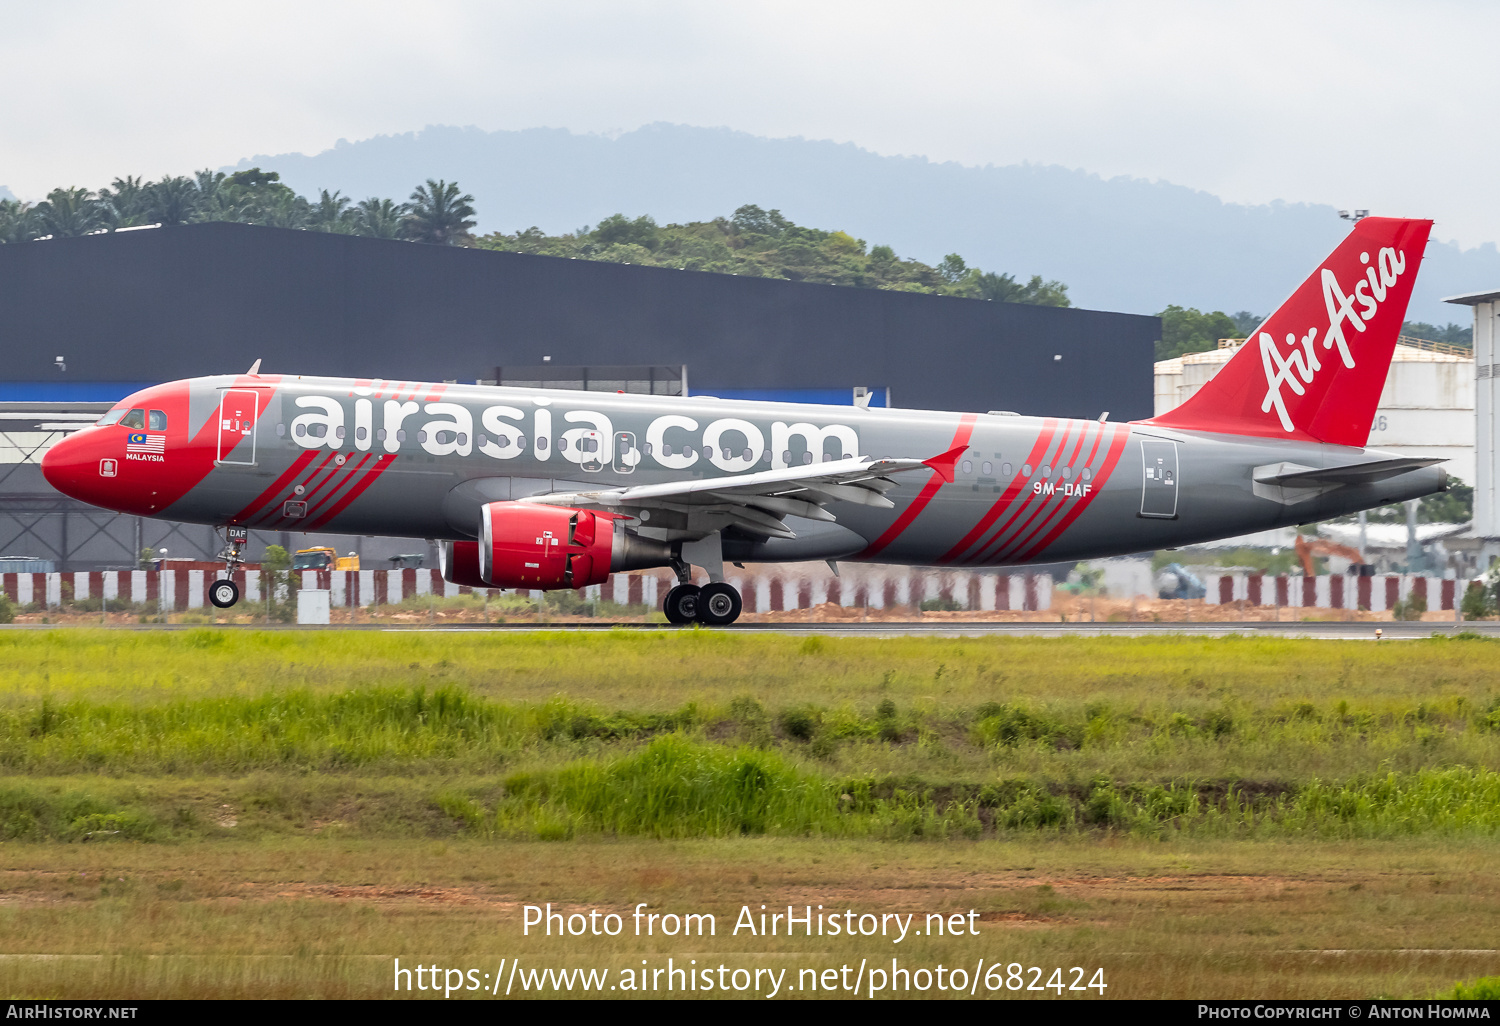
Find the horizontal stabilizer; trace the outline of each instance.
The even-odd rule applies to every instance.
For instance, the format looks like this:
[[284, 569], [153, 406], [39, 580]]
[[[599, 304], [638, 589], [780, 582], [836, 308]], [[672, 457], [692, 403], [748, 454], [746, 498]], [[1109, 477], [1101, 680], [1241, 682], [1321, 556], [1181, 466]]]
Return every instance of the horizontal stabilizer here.
[[1372, 483], [1431, 466], [1444, 461], [1438, 458], [1393, 458], [1328, 468], [1314, 469], [1291, 464], [1278, 464], [1271, 467], [1257, 468], [1255, 482], [1293, 488]]

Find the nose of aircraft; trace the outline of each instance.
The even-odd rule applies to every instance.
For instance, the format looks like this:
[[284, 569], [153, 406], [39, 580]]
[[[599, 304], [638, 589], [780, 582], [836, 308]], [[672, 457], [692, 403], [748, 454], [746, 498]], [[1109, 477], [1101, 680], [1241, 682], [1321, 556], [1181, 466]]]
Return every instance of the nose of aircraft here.
[[47, 482], [67, 496], [96, 505], [114, 507], [110, 485], [119, 475], [119, 453], [112, 453], [106, 429], [88, 428], [55, 442], [44, 455], [42, 461], [42, 473]]

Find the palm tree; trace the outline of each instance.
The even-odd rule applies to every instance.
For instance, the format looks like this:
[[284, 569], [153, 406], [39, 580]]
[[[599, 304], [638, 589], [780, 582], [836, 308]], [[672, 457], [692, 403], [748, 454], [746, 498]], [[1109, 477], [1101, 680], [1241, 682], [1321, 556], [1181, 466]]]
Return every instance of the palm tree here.
[[232, 201], [228, 190], [223, 187], [227, 177], [225, 173], [206, 168], [195, 173], [194, 180], [198, 195], [198, 204], [195, 214], [195, 221], [241, 221], [239, 205]]
[[0, 200], [0, 243], [16, 243], [29, 241], [35, 238], [41, 231], [34, 207], [29, 204], [14, 200]]
[[157, 222], [166, 225], [186, 224], [194, 219], [200, 197], [196, 183], [193, 179], [183, 176], [164, 178], [149, 187], [148, 223]]
[[323, 188], [319, 199], [311, 208], [307, 227], [311, 230], [344, 234], [350, 234], [354, 229], [355, 211], [349, 209], [352, 201], [337, 191], [331, 194]]
[[428, 179], [425, 186], [419, 186], [411, 195], [411, 207], [406, 219], [406, 235], [415, 241], [444, 245], [458, 245], [472, 243], [472, 237], [468, 230], [475, 226], [474, 196], [467, 194], [461, 194], [458, 184]]
[[35, 211], [44, 233], [57, 237], [75, 237], [85, 235], [106, 226], [106, 217], [92, 190], [76, 188], [57, 188], [48, 193], [46, 200], [36, 206]]
[[265, 191], [254, 200], [254, 208], [248, 211], [254, 214], [254, 222], [272, 227], [299, 229], [307, 227], [310, 210], [310, 205], [306, 199], [297, 195], [288, 187], [279, 185]]
[[371, 197], [359, 203], [354, 213], [353, 228], [354, 234], [366, 237], [385, 239], [399, 239], [403, 237], [405, 218], [410, 208], [407, 204], [396, 204], [393, 200]]
[[146, 218], [150, 186], [139, 176], [127, 176], [113, 180], [112, 187], [100, 190], [98, 200], [108, 225], [113, 228], [127, 227], [147, 223]]

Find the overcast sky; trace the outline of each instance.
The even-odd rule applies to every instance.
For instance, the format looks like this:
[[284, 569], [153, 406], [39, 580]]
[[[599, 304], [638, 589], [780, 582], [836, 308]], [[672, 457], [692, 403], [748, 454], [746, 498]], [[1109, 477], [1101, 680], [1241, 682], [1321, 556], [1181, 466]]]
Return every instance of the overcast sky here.
[[488, 0], [425, 0], [421, 3], [125, 3], [0, 0], [0, 184], [32, 200], [56, 185], [104, 186], [114, 175], [182, 173], [259, 153], [318, 152], [337, 142], [443, 124], [503, 130], [543, 126], [609, 133], [661, 121], [854, 143], [876, 152], [971, 164], [1035, 162], [1176, 182], [1241, 202], [1310, 201], [1439, 220], [1435, 236], [1469, 246], [1500, 239], [1491, 117], [1500, 101], [1500, 61], [1493, 57], [1500, 5], [1474, 3], [1082, 2], [811, 2], [505, 3]]

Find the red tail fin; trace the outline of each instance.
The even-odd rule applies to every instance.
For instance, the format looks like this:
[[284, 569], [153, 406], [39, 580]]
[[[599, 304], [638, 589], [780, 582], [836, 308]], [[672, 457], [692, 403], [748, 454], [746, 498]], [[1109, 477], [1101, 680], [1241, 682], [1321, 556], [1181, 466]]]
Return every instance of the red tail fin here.
[[1364, 446], [1385, 381], [1432, 221], [1369, 217], [1359, 221], [1348, 237], [1268, 320], [1253, 334], [1217, 375], [1180, 406], [1148, 422], [1175, 428]]

